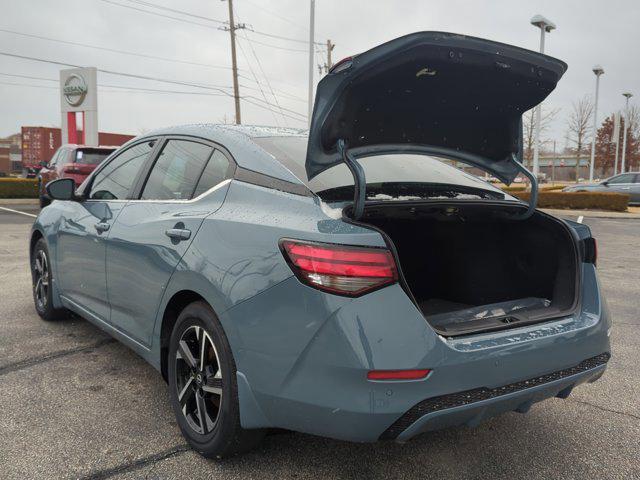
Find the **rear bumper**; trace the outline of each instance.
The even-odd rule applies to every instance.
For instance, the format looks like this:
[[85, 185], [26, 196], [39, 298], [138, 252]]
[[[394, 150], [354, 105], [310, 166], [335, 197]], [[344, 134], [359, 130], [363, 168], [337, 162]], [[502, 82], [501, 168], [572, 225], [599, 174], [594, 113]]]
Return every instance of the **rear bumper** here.
[[610, 356], [607, 352], [582, 362], [576, 366], [527, 380], [491, 389], [483, 388], [451, 394], [425, 400], [416, 405], [397, 420], [381, 435], [380, 439], [396, 440], [402, 443], [423, 432], [459, 425], [475, 426], [487, 419], [511, 411], [526, 413], [534, 403], [553, 397], [567, 398], [575, 386], [583, 383], [596, 381], [605, 371]]
[[[609, 331], [611, 325], [607, 308], [600, 295], [594, 266], [584, 264], [581, 308], [573, 315], [539, 324], [469, 336], [445, 338], [436, 333], [397, 284], [356, 299], [327, 295], [303, 285], [293, 277], [221, 314], [220, 318], [232, 348], [239, 373], [240, 420], [244, 428], [277, 427], [345, 440], [371, 442], [385, 437], [403, 441], [423, 431], [455, 425], [470, 424], [506, 411], [524, 411], [533, 403], [553, 396], [566, 396], [576, 385], [597, 379], [604, 370], [606, 362], [595, 364], [583, 362], [610, 352]], [[413, 381], [367, 381], [368, 370], [414, 369], [432, 369], [427, 379]], [[444, 408], [426, 411], [416, 407], [433, 399], [452, 399], [471, 391], [475, 393], [468, 403], [444, 403]], [[386, 433], [398, 422], [403, 423], [390, 434]]]

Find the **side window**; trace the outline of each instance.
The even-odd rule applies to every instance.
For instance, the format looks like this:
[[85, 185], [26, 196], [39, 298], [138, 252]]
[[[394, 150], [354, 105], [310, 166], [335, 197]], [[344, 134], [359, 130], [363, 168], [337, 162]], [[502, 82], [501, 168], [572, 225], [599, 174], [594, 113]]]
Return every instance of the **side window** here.
[[194, 198], [200, 195], [215, 186], [226, 178], [230, 167], [230, 163], [226, 156], [219, 150], [215, 150], [208, 162], [201, 176], [196, 189], [193, 194]]
[[624, 174], [616, 176], [608, 181], [609, 184], [616, 184], [633, 183], [633, 180], [634, 174]]
[[212, 147], [196, 142], [184, 140], [169, 140], [163, 148], [150, 173], [140, 199], [157, 200], [179, 200], [190, 199], [206, 164], [213, 151]]
[[106, 200], [125, 199], [134, 184], [138, 174], [153, 149], [155, 140], [137, 144], [127, 149], [112, 160], [101, 170], [97, 174], [92, 184], [89, 198]]
[[60, 156], [62, 152], [59, 148], [48, 163], [47, 168], [52, 168], [56, 166], [57, 161]]

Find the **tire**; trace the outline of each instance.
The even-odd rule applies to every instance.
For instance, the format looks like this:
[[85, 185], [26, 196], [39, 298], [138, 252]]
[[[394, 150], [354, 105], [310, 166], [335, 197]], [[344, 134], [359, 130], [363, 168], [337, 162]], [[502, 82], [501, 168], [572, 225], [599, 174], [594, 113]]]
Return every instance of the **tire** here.
[[51, 263], [48, 248], [45, 240], [42, 238], [37, 241], [31, 257], [32, 290], [36, 312], [43, 320], [48, 321], [59, 320], [68, 317], [69, 313], [65, 308], [57, 309], [53, 307], [52, 294], [52, 272], [50, 267]]
[[[190, 304], [180, 313], [172, 332], [167, 359], [170, 396], [172, 407], [182, 433], [192, 448], [205, 457], [220, 459], [249, 451], [260, 443], [264, 435], [264, 430], [244, 430], [240, 424], [239, 407], [235, 363], [230, 346], [221, 325], [211, 307], [204, 302], [199, 301]], [[200, 354], [204, 344], [205, 355]], [[205, 361], [201, 362], [203, 356]]]
[[47, 206], [51, 203], [51, 199], [46, 195], [44, 187], [40, 178], [39, 181], [39, 201], [40, 207], [41, 209], [46, 207]]
[[41, 209], [46, 207], [46, 206], [50, 205], [51, 201], [49, 197], [43, 194], [42, 193], [39, 197], [39, 201], [40, 207]]

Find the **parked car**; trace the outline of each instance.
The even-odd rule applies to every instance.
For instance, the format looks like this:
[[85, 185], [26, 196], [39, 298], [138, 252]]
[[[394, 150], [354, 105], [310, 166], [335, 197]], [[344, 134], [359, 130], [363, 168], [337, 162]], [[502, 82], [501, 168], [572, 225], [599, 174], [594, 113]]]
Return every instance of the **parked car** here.
[[93, 147], [81, 145], [68, 144], [60, 147], [56, 152], [48, 163], [42, 167], [38, 174], [38, 181], [40, 205], [42, 209], [52, 201], [47, 195], [45, 189], [46, 184], [51, 181], [60, 178], [72, 178], [78, 187], [101, 162], [119, 147], [113, 146], [105, 146]]
[[223, 457], [252, 448], [268, 428], [281, 428], [352, 441], [407, 440], [423, 432], [452, 425], [473, 424], [506, 411], [526, 412], [533, 403], [551, 397], [566, 398], [578, 384], [595, 381], [603, 374], [610, 355], [610, 317], [597, 280], [595, 243], [588, 226], [553, 217], [438, 159], [454, 159], [482, 169], [508, 185], [521, 170], [520, 115], [548, 96], [567, 66], [558, 60], [522, 49], [475, 38], [436, 32], [423, 32], [396, 39], [336, 65], [319, 83], [310, 132], [264, 127], [197, 125], [161, 129], [130, 141], [96, 169], [77, 190], [69, 178], [49, 183], [48, 194], [57, 201], [41, 212], [33, 227], [30, 246], [35, 308], [44, 320], [54, 320], [73, 310], [126, 344], [159, 370], [168, 383], [171, 404], [183, 435], [194, 449], [207, 457]]
[[640, 172], [625, 172], [611, 177], [599, 183], [583, 184], [578, 184], [565, 187], [562, 191], [569, 192], [609, 192], [627, 194], [630, 196], [629, 204], [640, 204]]

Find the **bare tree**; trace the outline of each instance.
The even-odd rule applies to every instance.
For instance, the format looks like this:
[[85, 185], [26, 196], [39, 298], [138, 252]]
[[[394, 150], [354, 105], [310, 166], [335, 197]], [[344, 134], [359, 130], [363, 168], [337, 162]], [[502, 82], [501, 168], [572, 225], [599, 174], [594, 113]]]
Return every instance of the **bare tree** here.
[[[532, 164], [535, 136], [535, 123], [536, 117], [534, 108], [525, 113], [523, 117], [524, 157], [526, 167], [530, 167]], [[545, 142], [543, 136], [561, 109], [546, 109], [542, 106], [540, 126], [540, 142], [541, 144]]]
[[590, 96], [584, 96], [581, 100], [573, 103], [572, 110], [569, 118], [568, 127], [568, 141], [573, 147], [576, 157], [576, 181], [579, 181], [579, 169], [581, 156], [586, 152], [588, 145], [588, 137], [590, 133], [590, 128], [593, 111], [593, 104]]

